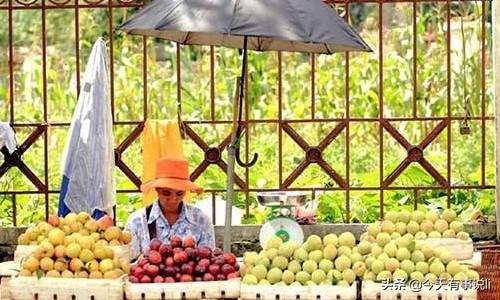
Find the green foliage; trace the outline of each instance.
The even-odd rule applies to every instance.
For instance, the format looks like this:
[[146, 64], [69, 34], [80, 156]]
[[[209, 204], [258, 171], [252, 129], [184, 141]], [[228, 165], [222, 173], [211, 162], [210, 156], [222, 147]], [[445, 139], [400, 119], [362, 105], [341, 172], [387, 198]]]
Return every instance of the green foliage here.
[[[312, 118], [311, 98], [315, 97], [315, 118], [344, 118], [348, 111], [350, 118], [379, 118], [379, 67], [378, 6], [373, 4], [351, 4], [351, 21], [375, 52], [349, 54], [349, 73], [346, 75], [346, 56], [341, 53], [330, 56], [289, 53], [282, 53], [282, 115], [284, 119]], [[444, 4], [436, 3], [417, 4], [417, 84], [416, 91], [417, 115], [424, 117], [442, 117], [447, 115], [446, 13]], [[385, 117], [411, 117], [413, 102], [413, 49], [412, 6], [408, 4], [383, 4], [389, 17], [384, 18], [384, 53], [383, 112]], [[74, 10], [52, 10], [47, 12], [47, 71], [48, 119], [49, 123], [70, 121], [77, 99]], [[16, 10], [14, 14], [14, 45], [15, 99], [14, 116], [16, 122], [41, 122], [44, 118], [40, 12], [35, 10]], [[452, 6], [452, 38], [451, 115], [463, 116], [463, 88], [465, 83], [474, 116], [480, 115], [481, 67], [480, 61], [481, 11], [479, 6], [469, 3], [467, 8]], [[349, 136], [343, 131], [324, 152], [324, 157], [342, 177], [346, 178], [346, 138], [349, 142], [349, 183], [352, 187], [375, 188], [381, 184], [379, 123], [350, 121]], [[143, 39], [114, 31], [113, 36], [113, 59], [115, 119], [119, 121], [143, 120]], [[177, 82], [176, 44], [148, 37], [147, 42], [147, 110], [149, 118], [176, 119]], [[187, 120], [211, 121], [210, 47], [181, 46], [181, 83], [182, 119]], [[249, 53], [248, 103], [250, 119], [278, 119], [278, 53]], [[350, 191], [348, 202], [344, 191], [317, 193], [319, 222], [370, 222], [379, 218], [381, 194], [378, 190]], [[250, 142], [242, 141], [242, 148], [260, 154], [260, 160], [247, 172], [251, 189], [275, 188], [279, 185], [278, 170], [279, 166], [278, 147], [279, 129], [276, 123], [258, 123], [249, 125]], [[481, 184], [481, 122], [471, 121], [472, 135], [465, 137], [458, 135], [459, 121], [452, 121], [451, 176], [453, 184]], [[214, 119], [230, 120], [236, 79], [240, 72], [241, 58], [237, 49], [215, 48], [214, 57], [215, 76]], [[80, 27], [80, 71], [82, 77], [93, 42], [100, 36], [108, 37], [108, 9], [81, 9], [79, 13]], [[452, 190], [451, 205], [466, 215], [478, 210], [491, 215], [495, 209], [492, 190]], [[66, 127], [51, 127], [48, 136], [49, 155], [48, 180], [51, 191], [59, 189], [61, 175], [59, 168], [67, 132]], [[10, 119], [8, 64], [8, 30], [4, 27], [0, 34], [0, 119]], [[16, 201], [17, 224], [25, 224], [44, 217], [44, 195], [19, 195]], [[336, 125], [335, 121], [313, 123], [291, 123], [292, 127], [311, 145], [317, 145]], [[389, 134], [384, 132], [383, 177], [387, 177], [407, 154]], [[446, 130], [425, 151], [425, 155], [444, 177], [447, 173], [447, 137]], [[291, 187], [337, 187], [335, 183], [316, 165], [310, 165]], [[304, 159], [304, 151], [283, 132], [283, 180]], [[410, 142], [417, 144], [436, 126], [437, 122], [392, 122]], [[437, 184], [418, 164], [412, 164], [392, 186], [428, 186]], [[212, 146], [217, 146], [229, 133], [231, 127], [226, 124], [210, 125], [190, 124], [192, 128]], [[493, 79], [491, 65], [491, 29], [488, 22], [486, 37], [486, 115], [493, 115]], [[119, 193], [117, 197], [117, 215], [120, 225], [125, 222], [129, 214], [141, 205], [139, 195], [134, 193]], [[494, 122], [486, 121], [486, 185], [494, 185]], [[414, 199], [414, 191], [384, 191], [384, 210], [402, 206], [411, 210]], [[207, 189], [225, 189], [227, 177], [217, 166], [213, 165], [196, 181]], [[17, 169], [11, 169], [0, 181], [2, 190], [35, 190]], [[419, 207], [440, 208], [446, 207], [446, 190], [419, 191]], [[43, 141], [39, 141], [22, 158], [43, 179]], [[140, 141], [135, 141], [122, 157], [136, 174], [142, 173]], [[2, 195], [0, 201], [0, 225], [10, 225], [13, 211], [11, 195]], [[242, 221], [246, 223], [262, 223], [269, 212], [257, 207], [254, 195], [250, 193], [250, 214]], [[186, 139], [183, 146], [193, 169], [204, 157], [198, 146]], [[115, 144], [119, 144], [135, 126], [114, 126]], [[458, 26], [461, 14], [465, 15], [465, 41], [467, 52], [464, 60], [461, 48], [461, 34]], [[117, 170], [117, 188], [129, 190], [136, 188], [121, 172]], [[113, 9], [113, 26], [122, 22], [132, 11], [123, 9]], [[315, 89], [311, 96], [311, 59], [316, 60]], [[58, 196], [52, 193], [49, 198], [49, 213], [56, 213]], [[20, 142], [29, 134], [31, 128], [22, 128], [17, 133]], [[242, 208], [246, 205], [244, 195], [238, 194], [234, 204]], [[346, 107], [345, 77], [349, 76], [349, 106]], [[7, 24], [7, 13], [0, 11], [0, 24]], [[247, 170], [237, 167], [236, 174], [245, 179]], [[346, 201], [350, 208], [350, 220], [346, 220]], [[463, 66], [468, 80], [463, 82]]]

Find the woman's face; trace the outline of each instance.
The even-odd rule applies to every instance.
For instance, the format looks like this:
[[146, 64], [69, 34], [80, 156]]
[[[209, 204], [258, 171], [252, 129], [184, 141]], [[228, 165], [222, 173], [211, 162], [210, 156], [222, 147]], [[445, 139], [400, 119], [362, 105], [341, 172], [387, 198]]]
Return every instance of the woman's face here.
[[167, 188], [156, 188], [157, 193], [158, 193], [160, 204], [165, 208], [169, 208], [176, 209], [182, 201], [184, 197], [186, 192], [182, 190], [178, 190]]

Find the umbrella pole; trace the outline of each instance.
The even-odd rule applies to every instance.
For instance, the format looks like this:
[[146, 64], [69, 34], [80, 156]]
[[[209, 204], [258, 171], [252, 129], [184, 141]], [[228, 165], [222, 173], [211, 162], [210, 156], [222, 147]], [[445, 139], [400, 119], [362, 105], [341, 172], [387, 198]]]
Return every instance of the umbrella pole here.
[[237, 86], [235, 96], [233, 100], [233, 113], [232, 124], [231, 141], [228, 147], [228, 157], [227, 180], [226, 207], [225, 212], [225, 222], [224, 233], [223, 248], [224, 252], [231, 252], [231, 238], [232, 216], [232, 205], [234, 193], [234, 171], [236, 156], [236, 148], [240, 146], [238, 145], [241, 132], [241, 125], [243, 100], [247, 58], [247, 36], [244, 37], [242, 72], [241, 77], [237, 77]]

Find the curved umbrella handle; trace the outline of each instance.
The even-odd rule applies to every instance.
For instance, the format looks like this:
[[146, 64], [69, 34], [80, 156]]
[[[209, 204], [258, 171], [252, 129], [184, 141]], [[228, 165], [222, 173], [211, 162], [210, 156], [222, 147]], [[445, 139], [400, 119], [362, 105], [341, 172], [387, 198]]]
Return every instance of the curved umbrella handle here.
[[235, 147], [235, 156], [237, 164], [242, 167], [250, 167], [254, 165], [257, 161], [258, 157], [258, 153], [253, 153], [253, 156], [250, 162], [243, 162], [240, 156], [240, 139], [242, 135], [241, 134], [237, 137], [237, 141]]

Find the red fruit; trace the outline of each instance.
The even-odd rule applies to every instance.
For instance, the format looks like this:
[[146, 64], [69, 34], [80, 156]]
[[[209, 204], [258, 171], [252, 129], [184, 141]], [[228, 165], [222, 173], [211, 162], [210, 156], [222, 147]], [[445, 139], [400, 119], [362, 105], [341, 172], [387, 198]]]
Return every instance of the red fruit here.
[[228, 281], [230, 279], [238, 278], [239, 276], [239, 272], [235, 272], [228, 274], [227, 277]]
[[153, 265], [151, 264], [147, 266], [144, 272], [152, 278], [154, 278], [159, 275], [159, 267], [157, 265]]
[[196, 265], [196, 262], [194, 261], [188, 261], [187, 264], [189, 264], [193, 269]]
[[164, 278], [161, 276], [156, 276], [153, 281], [155, 283], [162, 283], [164, 282]]
[[196, 277], [194, 277], [194, 281], [196, 282], [200, 282], [203, 281], [203, 278], [198, 276]]
[[151, 249], [148, 247], [147, 247], [143, 249], [142, 252], [143, 257], [147, 258], [149, 255]]
[[175, 276], [176, 272], [175, 268], [172, 266], [170, 267], [166, 267], [165, 271], [165, 275], [168, 276]]
[[183, 243], [183, 247], [186, 248], [195, 248], [196, 246], [196, 242], [193, 236], [188, 236], [184, 239]]
[[188, 261], [188, 257], [186, 253], [183, 250], [182, 252], [176, 253], [175, 253], [173, 257], [174, 263], [178, 264], [182, 264]]
[[235, 266], [234, 267], [236, 271], [239, 271], [240, 267], [238, 263], [237, 263], [233, 265]]
[[147, 275], [145, 275], [140, 279], [140, 283], [150, 283], [152, 282], [151, 278]]
[[223, 257], [221, 256], [217, 258], [213, 261], [213, 265], [214, 264], [221, 266], [225, 264], [225, 261]]
[[218, 281], [222, 281], [226, 280], [226, 276], [222, 274], [218, 274], [216, 277], [217, 282]]
[[175, 254], [181, 252], [185, 251], [184, 250], [184, 249], [180, 247], [175, 247], [177, 248], [173, 248], [172, 253]]
[[157, 265], [158, 265], [162, 262], [162, 258], [159, 252], [155, 250], [151, 250], [149, 255], [149, 259], [150, 263]]
[[198, 265], [200, 265], [204, 267], [204, 268], [208, 268], [208, 267], [210, 264], [210, 260], [206, 258], [202, 258], [204, 259], [200, 259], [198, 262]]
[[215, 264], [213, 264], [208, 267], [209, 274], [210, 273], [215, 276], [220, 273], [220, 266]]
[[172, 236], [170, 240], [170, 244], [171, 244], [173, 248], [180, 247], [182, 246], [182, 240], [179, 236], [173, 235], [175, 236]]
[[159, 266], [159, 268], [160, 274], [164, 273], [166, 269], [166, 268], [165, 264], [161, 263]]
[[170, 256], [166, 258], [164, 262], [167, 267], [172, 267], [174, 265], [174, 261], [172, 256], [171, 258]]
[[161, 240], [160, 240], [156, 238], [154, 239], [152, 239], [149, 245], [150, 250], [158, 251], [162, 244]]
[[193, 267], [189, 264], [186, 263], [181, 266], [181, 273], [184, 274], [190, 274], [188, 275], [192, 274], [193, 270]]
[[198, 253], [197, 249], [191, 248], [186, 248], [185, 252], [186, 252], [187, 255], [190, 260], [195, 260], [197, 257]]
[[236, 256], [234, 254], [230, 253], [224, 253], [223, 256], [226, 264], [229, 264], [234, 266], [236, 263]]
[[214, 248], [212, 251], [213, 256], [216, 256], [223, 255], [223, 251], [219, 248]]
[[133, 283], [138, 283], [140, 282], [138, 278], [134, 276], [130, 276], [129, 279], [130, 282]]
[[197, 248], [198, 252], [198, 257], [201, 258], [205, 258], [209, 259], [210, 258], [212, 253], [210, 248], [205, 246], [200, 246], [202, 247]]
[[170, 255], [172, 252], [172, 246], [168, 244], [162, 244], [159, 249], [159, 252], [162, 257], [166, 257]]
[[132, 269], [130, 270], [132, 275], [138, 279], [142, 278], [143, 277], [145, 273], [144, 270], [140, 267], [136, 267], [132, 272]]
[[149, 262], [148, 259], [147, 259], [143, 257], [141, 258], [140, 258], [137, 265], [142, 268]]
[[233, 266], [229, 264], [225, 264], [221, 267], [221, 271], [226, 277], [229, 274], [234, 272], [235, 270]]
[[195, 275], [202, 275], [207, 272], [207, 267], [206, 267], [202, 265], [198, 264], [199, 265], [196, 265], [193, 271]]
[[175, 278], [176, 281], [180, 281], [181, 275], [178, 271], [177, 273], [176, 271]]
[[193, 281], [193, 277], [191, 275], [187, 274], [182, 274], [180, 278], [180, 282], [191, 282]]
[[172, 277], [168, 276], [164, 278], [164, 282], [167, 283], [173, 283], [177, 281]]
[[215, 278], [212, 274], [208, 273], [205, 273], [203, 276], [203, 281], [214, 281], [215, 279]]

